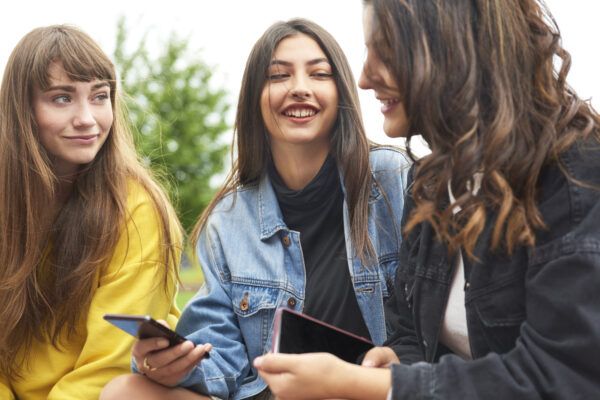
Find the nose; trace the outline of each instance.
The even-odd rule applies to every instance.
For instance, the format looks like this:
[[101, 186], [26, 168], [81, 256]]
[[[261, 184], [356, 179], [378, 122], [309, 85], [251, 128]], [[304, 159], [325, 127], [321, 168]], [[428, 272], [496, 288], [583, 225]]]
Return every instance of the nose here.
[[362, 70], [359, 78], [358, 83], [359, 88], [363, 89], [364, 90], [372, 89], [372, 86], [367, 67], [366, 63], [365, 63]]
[[82, 102], [77, 109], [76, 113], [73, 120], [73, 124], [75, 127], [80, 129], [90, 127], [95, 125], [96, 121], [91, 108], [91, 105], [86, 102]]
[[291, 96], [295, 99], [300, 100], [305, 100], [309, 98], [311, 94], [311, 90], [307, 81], [304, 77], [298, 75], [293, 81], [293, 85], [290, 91]]

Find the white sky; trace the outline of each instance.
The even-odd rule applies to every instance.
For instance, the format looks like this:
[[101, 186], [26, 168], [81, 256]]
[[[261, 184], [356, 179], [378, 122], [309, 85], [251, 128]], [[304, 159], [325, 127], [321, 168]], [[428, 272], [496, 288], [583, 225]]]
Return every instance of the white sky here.
[[[126, 16], [132, 43], [136, 43], [146, 30], [150, 30], [150, 43], [158, 49], [171, 31], [190, 39], [191, 47], [215, 70], [215, 84], [224, 85], [230, 96], [229, 101], [234, 111], [246, 58], [253, 44], [267, 27], [275, 21], [298, 17], [308, 18], [318, 23], [333, 34], [343, 48], [357, 79], [361, 69], [364, 52], [362, 33], [362, 0], [198, 0], [194, 1], [174, 0], [165, 1], [149, 0], [105, 0], [96, 2], [67, 0], [40, 1], [28, 0], [17, 0], [4, 3], [0, 18], [0, 72], [2, 72], [11, 51], [21, 37], [35, 27], [59, 23], [67, 23], [77, 25], [93, 37], [110, 56], [114, 48], [117, 18], [121, 15]], [[600, 109], [600, 53], [597, 49], [600, 41], [600, 0], [546, 0], [562, 32], [564, 47], [571, 53], [573, 62], [568, 81], [583, 98], [591, 98], [596, 109]], [[382, 130], [382, 117], [379, 111], [380, 106], [371, 93], [360, 90], [363, 114], [369, 137], [378, 142], [399, 144], [397, 140], [387, 138]], [[233, 112], [228, 121], [233, 123]]]

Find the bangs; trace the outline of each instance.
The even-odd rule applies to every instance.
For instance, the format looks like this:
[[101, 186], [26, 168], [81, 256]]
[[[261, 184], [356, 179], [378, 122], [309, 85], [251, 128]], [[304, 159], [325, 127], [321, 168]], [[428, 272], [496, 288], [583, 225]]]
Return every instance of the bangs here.
[[100, 48], [86, 34], [72, 27], [55, 26], [41, 34], [39, 38], [38, 50], [35, 55], [32, 64], [32, 78], [43, 90], [50, 85], [49, 67], [52, 62], [60, 62], [69, 78], [75, 81], [83, 81], [88, 82], [96, 79], [110, 82], [111, 89], [114, 89], [116, 80], [113, 64]]

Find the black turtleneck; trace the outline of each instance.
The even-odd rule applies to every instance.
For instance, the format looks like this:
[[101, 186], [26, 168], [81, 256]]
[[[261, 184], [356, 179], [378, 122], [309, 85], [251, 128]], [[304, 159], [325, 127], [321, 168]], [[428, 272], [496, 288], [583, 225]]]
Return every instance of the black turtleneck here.
[[285, 222], [289, 229], [299, 232], [306, 272], [306, 294], [303, 312], [316, 318], [366, 338], [371, 338], [360, 311], [349, 273], [344, 235], [343, 214], [343, 195], [337, 166], [331, 154], [325, 161], [319, 172], [306, 187], [298, 191], [288, 189], [271, 161], [269, 168], [269, 176], [277, 198]]

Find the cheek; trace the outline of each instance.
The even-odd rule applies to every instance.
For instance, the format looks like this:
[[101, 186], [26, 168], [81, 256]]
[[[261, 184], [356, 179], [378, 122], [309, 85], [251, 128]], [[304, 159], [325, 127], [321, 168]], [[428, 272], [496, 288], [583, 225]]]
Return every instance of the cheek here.
[[269, 88], [265, 87], [262, 92], [260, 100], [260, 105], [261, 113], [264, 119], [268, 118], [270, 114], [270, 97]]
[[112, 126], [114, 122], [114, 116], [113, 111], [111, 107], [106, 108], [108, 109], [103, 109], [96, 117], [96, 119], [97, 123], [101, 126], [103, 130], [108, 131]]
[[262, 118], [266, 128], [271, 134], [273, 133], [277, 124], [276, 119], [278, 104], [277, 105], [278, 96], [276, 88], [270, 86], [266, 86], [261, 95], [260, 104], [260, 109]]
[[321, 92], [320, 96], [319, 101], [322, 105], [326, 105], [327, 109], [327, 113], [331, 115], [337, 115], [339, 103], [339, 97], [336, 85], [333, 82], [331, 85], [325, 88]]
[[49, 119], [41, 117], [37, 117], [35, 120], [38, 138], [43, 147], [47, 150], [55, 139], [58, 138], [64, 129], [64, 125], [56, 118]]

